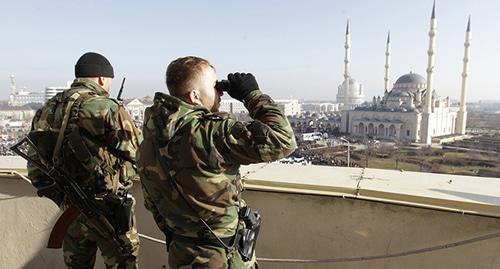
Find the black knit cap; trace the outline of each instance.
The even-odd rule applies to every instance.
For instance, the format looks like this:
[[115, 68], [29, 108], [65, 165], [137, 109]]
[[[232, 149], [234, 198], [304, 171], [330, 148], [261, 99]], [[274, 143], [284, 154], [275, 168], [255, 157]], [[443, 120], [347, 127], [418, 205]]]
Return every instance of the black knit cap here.
[[97, 53], [91, 52], [87, 52], [79, 58], [75, 66], [75, 77], [107, 77], [114, 78], [114, 73], [113, 68], [109, 61], [102, 55]]

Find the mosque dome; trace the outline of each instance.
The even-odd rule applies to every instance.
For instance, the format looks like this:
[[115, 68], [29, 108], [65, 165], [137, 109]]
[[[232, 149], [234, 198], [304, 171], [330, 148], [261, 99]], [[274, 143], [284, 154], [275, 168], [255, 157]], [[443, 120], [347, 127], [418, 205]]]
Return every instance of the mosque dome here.
[[398, 78], [395, 84], [409, 83], [422, 84], [422, 83], [425, 84], [426, 83], [426, 79], [422, 76], [416, 73], [414, 73], [410, 72], [410, 73], [404, 75]]
[[399, 89], [401, 90], [415, 92], [423, 90], [426, 88], [426, 79], [422, 76], [416, 73], [411, 72], [409, 73], [404, 75], [398, 78], [394, 84], [393, 89]]
[[[352, 105], [357, 105], [361, 104], [365, 101], [365, 97], [363, 87], [363, 85], [353, 78], [349, 78], [349, 103]], [[341, 83], [338, 87], [337, 97], [337, 101], [338, 103], [342, 103], [344, 102], [343, 97], [344, 99], [344, 83]]]

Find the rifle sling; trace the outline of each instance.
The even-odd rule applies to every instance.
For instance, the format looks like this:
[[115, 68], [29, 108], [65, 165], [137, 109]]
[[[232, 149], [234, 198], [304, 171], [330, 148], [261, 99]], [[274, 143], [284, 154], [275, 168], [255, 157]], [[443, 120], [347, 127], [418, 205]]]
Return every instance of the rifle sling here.
[[57, 141], [55, 145], [53, 154], [52, 159], [54, 164], [57, 163], [55, 159], [59, 158], [59, 154], [63, 140], [65, 131], [69, 120], [70, 112], [71, 109], [76, 100], [80, 97], [80, 93], [76, 92], [70, 96], [67, 104], [65, 109], [64, 116], [58, 135]]
[[[239, 236], [232, 236], [224, 238], [220, 238], [220, 241], [218, 239], [200, 238], [196, 238], [178, 235], [177, 234], [173, 234], [172, 236], [172, 240], [178, 242], [191, 244], [198, 245], [205, 245], [224, 248], [226, 246], [233, 245], [234, 241], [238, 242]], [[224, 245], [220, 243], [221, 240], [224, 244]]]

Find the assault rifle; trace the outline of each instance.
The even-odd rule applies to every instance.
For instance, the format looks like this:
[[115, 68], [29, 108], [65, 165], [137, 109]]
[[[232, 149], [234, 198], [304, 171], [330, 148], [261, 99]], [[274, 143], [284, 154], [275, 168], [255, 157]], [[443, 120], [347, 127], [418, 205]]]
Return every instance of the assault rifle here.
[[[95, 199], [82, 190], [82, 188], [69, 176], [55, 166], [46, 165], [43, 163], [51, 163], [44, 160], [39, 150], [28, 135], [10, 148], [14, 152], [38, 168], [51, 180], [52, 184], [45, 187], [43, 189], [53, 188], [65, 194], [71, 205], [58, 220], [51, 233], [47, 248], [61, 248], [65, 232], [69, 226], [80, 213], [85, 217], [87, 225], [99, 235], [103, 240], [103, 250], [110, 256], [119, 256], [124, 255], [127, 251], [121, 242], [114, 228], [96, 204]], [[41, 162], [33, 158], [26, 152], [29, 147], [41, 158]], [[38, 191], [43, 193], [42, 188]]]
[[123, 98], [121, 96], [123, 91], [124, 85], [126, 78], [125, 76], [122, 81], [121, 86], [120, 88], [116, 99], [121, 102], [122, 100], [123, 102]]

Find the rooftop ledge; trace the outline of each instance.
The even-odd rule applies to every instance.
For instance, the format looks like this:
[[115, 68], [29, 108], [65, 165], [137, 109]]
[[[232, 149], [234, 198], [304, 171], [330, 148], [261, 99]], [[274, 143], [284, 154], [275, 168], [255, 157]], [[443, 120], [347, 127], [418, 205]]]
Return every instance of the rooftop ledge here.
[[[331, 196], [365, 200], [389, 203], [456, 212], [464, 214], [480, 215], [500, 218], [500, 178], [478, 177], [390, 170], [322, 166], [268, 163], [242, 166], [241, 175], [245, 182], [245, 188], [250, 190]], [[10, 171], [14, 170], [22, 174], [26, 174], [25, 162], [20, 157], [6, 156], [0, 156], [0, 178], [14, 178]]]
[[320, 166], [306, 166], [291, 164], [271, 164], [251, 165], [242, 167], [241, 172], [242, 176], [245, 180], [245, 188], [254, 190], [323, 195], [359, 199], [450, 211], [466, 214], [482, 215], [500, 218], [500, 178], [477, 177], [391, 170]]

